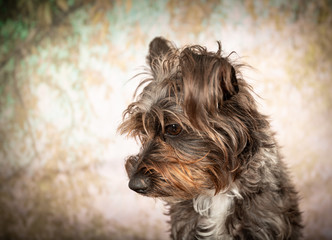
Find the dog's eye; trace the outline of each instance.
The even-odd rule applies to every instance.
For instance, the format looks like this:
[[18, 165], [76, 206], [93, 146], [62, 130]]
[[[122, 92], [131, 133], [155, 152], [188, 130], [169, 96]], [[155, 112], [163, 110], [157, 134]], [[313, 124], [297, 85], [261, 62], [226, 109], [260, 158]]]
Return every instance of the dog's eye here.
[[182, 130], [182, 127], [178, 124], [169, 124], [171, 125], [167, 125], [165, 128], [165, 133], [168, 135], [175, 136], [180, 134]]

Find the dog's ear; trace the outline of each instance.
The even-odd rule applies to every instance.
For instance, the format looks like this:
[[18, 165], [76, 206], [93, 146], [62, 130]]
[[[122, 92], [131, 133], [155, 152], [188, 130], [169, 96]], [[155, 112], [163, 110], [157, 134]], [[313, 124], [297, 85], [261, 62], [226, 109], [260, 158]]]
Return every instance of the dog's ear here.
[[218, 113], [224, 102], [230, 99], [239, 92], [239, 87], [235, 69], [228, 61], [228, 60], [220, 56], [221, 49], [219, 44], [219, 49], [217, 53], [207, 52], [205, 48], [198, 46], [189, 47], [183, 50], [180, 57], [180, 64], [183, 80], [184, 98], [183, 107], [190, 120], [195, 127], [200, 128], [208, 123], [208, 118]]
[[221, 64], [224, 66], [220, 66], [220, 69], [221, 73], [219, 78], [220, 82], [223, 92], [223, 101], [225, 101], [231, 98], [231, 97], [239, 92], [239, 88], [238, 81], [236, 76], [236, 72], [233, 66], [228, 63], [227, 60], [224, 60], [224, 63]]
[[156, 37], [150, 42], [149, 47], [149, 52], [147, 56], [147, 62], [151, 68], [151, 69], [155, 75], [156, 68], [157, 69], [159, 67], [162, 57], [170, 51], [172, 47], [172, 43], [164, 38], [162, 37]]

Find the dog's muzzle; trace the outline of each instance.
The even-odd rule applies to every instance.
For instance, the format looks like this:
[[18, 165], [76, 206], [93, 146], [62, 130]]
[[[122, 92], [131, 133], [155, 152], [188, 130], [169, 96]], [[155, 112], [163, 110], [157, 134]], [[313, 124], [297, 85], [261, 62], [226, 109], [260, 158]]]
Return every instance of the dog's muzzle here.
[[147, 193], [150, 187], [151, 183], [151, 181], [149, 177], [141, 173], [135, 173], [131, 178], [128, 185], [130, 189], [138, 193], [144, 194]]

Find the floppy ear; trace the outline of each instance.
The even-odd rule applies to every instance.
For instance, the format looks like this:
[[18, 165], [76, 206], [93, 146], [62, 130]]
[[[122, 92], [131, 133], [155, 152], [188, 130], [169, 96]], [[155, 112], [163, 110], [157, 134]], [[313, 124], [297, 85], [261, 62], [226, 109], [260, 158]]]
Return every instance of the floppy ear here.
[[147, 56], [147, 62], [151, 68], [151, 69], [155, 75], [156, 70], [159, 66], [160, 65], [160, 61], [164, 55], [168, 53], [171, 49], [172, 45], [170, 41], [167, 40], [162, 37], [156, 37], [150, 42], [149, 47], [149, 52]]
[[220, 78], [219, 78], [221, 86], [223, 93], [223, 101], [225, 101], [231, 98], [231, 97], [239, 92], [239, 88], [238, 81], [236, 76], [236, 72], [234, 68], [231, 64], [226, 61], [228, 60], [223, 59], [224, 61], [225, 62], [221, 64], [225, 66], [220, 66], [219, 72], [220, 71], [221, 71]]
[[224, 58], [220, 56], [221, 49], [216, 53], [207, 52], [205, 48], [198, 46], [194, 46], [185, 49], [182, 51], [180, 59], [180, 64], [183, 80], [184, 98], [183, 107], [189, 119], [195, 127], [201, 129], [201, 126], [208, 124], [208, 117], [213, 116], [217, 113], [224, 102], [230, 99], [239, 92], [239, 88], [234, 67]]

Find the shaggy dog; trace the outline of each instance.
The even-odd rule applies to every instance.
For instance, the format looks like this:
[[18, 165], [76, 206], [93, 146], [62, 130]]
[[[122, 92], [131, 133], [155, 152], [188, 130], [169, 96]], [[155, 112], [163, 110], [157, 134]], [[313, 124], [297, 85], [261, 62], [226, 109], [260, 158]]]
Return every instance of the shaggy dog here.
[[232, 63], [228, 57], [222, 56], [221, 43], [217, 52], [210, 52], [204, 47], [197, 45], [177, 49], [172, 43], [158, 36], [150, 43], [147, 61], [151, 69], [150, 76], [138, 85], [144, 89], [124, 112], [124, 122], [119, 126], [120, 132], [138, 138], [142, 146], [139, 153], [128, 158], [125, 165], [129, 178], [129, 188], [144, 196], [160, 198], [166, 202], [169, 207], [171, 230], [171, 238], [176, 239], [299, 239], [301, 235], [301, 216], [298, 206], [298, 197], [281, 157], [267, 118], [258, 111], [250, 87], [241, 76], [239, 64]]

